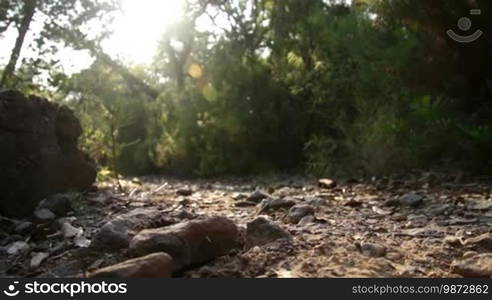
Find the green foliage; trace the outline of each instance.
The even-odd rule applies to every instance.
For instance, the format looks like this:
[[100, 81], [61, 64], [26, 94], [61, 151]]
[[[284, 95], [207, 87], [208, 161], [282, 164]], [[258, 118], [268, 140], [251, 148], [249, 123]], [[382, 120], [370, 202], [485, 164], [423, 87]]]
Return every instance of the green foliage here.
[[[58, 76], [63, 71], [60, 64], [59, 51], [65, 47], [69, 47], [76, 50], [87, 49], [89, 41], [95, 43], [107, 36], [108, 30], [103, 26], [112, 20], [112, 13], [117, 7], [117, 0], [32, 0], [22, 1], [2, 0], [0, 4], [0, 34], [8, 30], [17, 35], [15, 42], [11, 47], [10, 60], [3, 72], [0, 85], [4, 88], [18, 89], [28, 92], [46, 90], [46, 75]], [[101, 30], [95, 35], [90, 28], [97, 25]], [[30, 45], [27, 46], [26, 35], [33, 39]], [[31, 53], [28, 57], [22, 54], [27, 50]]]
[[[353, 6], [339, 1], [260, 0], [228, 1], [209, 1], [204, 9], [202, 1], [188, 1], [190, 10], [183, 19], [165, 32], [153, 65], [147, 68], [137, 66], [117, 68], [101, 59], [96, 60], [91, 68], [69, 78], [60, 72], [52, 72], [51, 83], [63, 91], [62, 98], [77, 112], [86, 129], [82, 141], [83, 146], [99, 163], [115, 172], [138, 174], [160, 171], [183, 175], [257, 174], [274, 170], [304, 169], [315, 174], [359, 173], [380, 174], [405, 171], [410, 168], [431, 168], [437, 166], [453, 166], [482, 172], [490, 169], [492, 133], [489, 72], [474, 60], [490, 64], [488, 51], [477, 51], [468, 69], [460, 62], [466, 57], [467, 51], [442, 41], [442, 28], [456, 18], [468, 4], [444, 1], [353, 1]], [[160, 92], [157, 99], [149, 99], [148, 94], [128, 82], [129, 73]], [[212, 18], [217, 27], [200, 29], [196, 22], [201, 18]], [[80, 32], [71, 30], [62, 34], [75, 47]], [[488, 49], [490, 40], [485, 37], [481, 49]], [[484, 29], [491, 25], [483, 18]], [[435, 13], [441, 18], [428, 18]]]

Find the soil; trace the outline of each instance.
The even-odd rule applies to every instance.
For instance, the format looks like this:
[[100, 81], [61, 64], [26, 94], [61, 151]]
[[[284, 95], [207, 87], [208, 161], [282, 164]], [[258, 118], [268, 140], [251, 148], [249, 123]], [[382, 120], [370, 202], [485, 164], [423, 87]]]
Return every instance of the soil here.
[[[468, 243], [472, 238], [492, 232], [492, 181], [488, 178], [465, 178], [459, 175], [417, 172], [403, 176], [344, 180], [331, 185], [318, 184], [318, 180], [299, 176], [283, 176], [272, 178], [238, 178], [223, 180], [181, 180], [155, 176], [120, 179], [124, 192], [117, 191], [115, 181], [97, 183], [97, 190], [83, 195], [74, 195], [72, 201], [73, 210], [68, 216], [72, 226], [84, 231], [77, 239], [64, 237], [55, 226], [34, 225], [36, 229], [25, 233], [13, 232], [21, 221], [1, 217], [0, 244], [4, 250], [0, 257], [0, 277], [67, 277], [84, 276], [87, 272], [124, 261], [126, 252], [109, 253], [91, 249], [87, 244], [103, 224], [117, 216], [135, 209], [156, 207], [170, 214], [186, 219], [202, 216], [224, 216], [235, 222], [244, 236], [247, 224], [261, 215], [273, 220], [292, 235], [293, 239], [281, 239], [265, 245], [249, 248], [239, 247], [226, 256], [219, 257], [207, 263], [176, 273], [174, 277], [196, 278], [225, 277], [231, 278], [282, 277], [460, 277], [452, 267], [453, 261], [492, 251], [487, 245]], [[290, 206], [266, 207], [265, 202], [249, 201], [248, 197], [258, 190], [273, 199], [283, 198], [298, 204], [311, 206], [315, 209], [295, 225], [289, 217]], [[13, 254], [6, 253], [9, 246], [18, 241], [26, 242], [28, 248]], [[47, 256], [39, 265], [32, 265], [33, 257], [42, 252]], [[39, 233], [42, 226], [49, 227], [44, 235]]]

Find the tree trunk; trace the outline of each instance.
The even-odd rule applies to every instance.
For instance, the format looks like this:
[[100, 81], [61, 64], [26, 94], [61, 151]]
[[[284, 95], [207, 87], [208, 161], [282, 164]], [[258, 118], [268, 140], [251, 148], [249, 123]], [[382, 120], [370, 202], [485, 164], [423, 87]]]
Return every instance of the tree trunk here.
[[12, 78], [14, 74], [18, 59], [19, 59], [23, 44], [31, 23], [33, 19], [36, 9], [37, 0], [24, 0], [23, 14], [23, 18], [21, 23], [18, 29], [18, 35], [8, 63], [4, 70], [0, 83], [0, 88], [5, 88], [9, 87]]

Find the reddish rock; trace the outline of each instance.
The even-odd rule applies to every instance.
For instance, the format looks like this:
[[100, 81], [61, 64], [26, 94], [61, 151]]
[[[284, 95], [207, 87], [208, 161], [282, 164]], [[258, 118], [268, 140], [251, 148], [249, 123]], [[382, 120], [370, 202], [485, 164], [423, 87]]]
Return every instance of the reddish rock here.
[[146, 256], [133, 259], [111, 266], [92, 272], [88, 277], [93, 278], [170, 278], [174, 270], [174, 262], [171, 256], [166, 253], [161, 252], [159, 253], [154, 253]]
[[209, 261], [219, 256], [227, 254], [230, 250], [236, 246], [238, 235], [238, 230], [235, 224], [227, 218], [221, 217], [210, 217], [185, 222], [162, 228], [144, 230], [137, 234], [130, 242], [130, 253], [135, 256], [141, 256], [156, 252], [165, 252], [170, 254], [176, 262], [179, 269]]

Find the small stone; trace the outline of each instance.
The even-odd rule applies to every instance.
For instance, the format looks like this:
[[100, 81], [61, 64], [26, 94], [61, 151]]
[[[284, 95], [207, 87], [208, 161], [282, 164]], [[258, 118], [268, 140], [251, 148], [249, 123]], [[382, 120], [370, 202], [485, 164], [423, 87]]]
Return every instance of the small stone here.
[[292, 236], [286, 231], [278, 224], [272, 221], [266, 217], [260, 216], [251, 222], [247, 224], [246, 235], [246, 249], [250, 249], [255, 246], [262, 246], [273, 242], [280, 239], [292, 239]]
[[233, 193], [231, 196], [231, 198], [235, 200], [240, 200], [245, 199], [248, 197], [245, 194], [241, 193]]
[[408, 218], [404, 215], [399, 213], [397, 213], [392, 216], [391, 215], [391, 220], [398, 222], [404, 221]]
[[478, 254], [478, 252], [474, 251], [468, 251], [464, 253], [463, 256], [464, 259], [470, 258]]
[[472, 278], [481, 277], [492, 277], [492, 256], [491, 252], [486, 254], [482, 254], [476, 255], [466, 259], [453, 261], [451, 265], [451, 271], [464, 277], [474, 277]]
[[408, 193], [402, 196], [398, 199], [399, 204], [403, 206], [412, 207], [410, 208], [415, 208], [419, 206], [423, 203], [423, 197], [417, 194], [412, 192], [413, 193]]
[[180, 196], [185, 196], [183, 197], [191, 196], [193, 194], [193, 190], [185, 188], [186, 189], [180, 189], [176, 191], [176, 194]]
[[478, 219], [474, 218], [470, 219], [466, 218], [453, 218], [450, 220], [446, 220], [438, 223], [439, 225], [444, 226], [448, 226], [465, 225], [476, 224], [478, 221]]
[[131, 234], [131, 226], [119, 219], [115, 219], [104, 224], [101, 228], [95, 235], [93, 239], [93, 247], [100, 250], [111, 251], [116, 251], [116, 250], [128, 247], [132, 237]]
[[63, 234], [65, 238], [69, 238], [78, 237], [82, 236], [84, 231], [82, 228], [77, 228], [73, 226], [69, 223], [68, 222], [64, 222], [61, 229]]
[[133, 259], [92, 272], [88, 277], [91, 278], [169, 278], [171, 277], [175, 267], [172, 257], [166, 253], [162, 252], [158, 252], [146, 256]]
[[417, 275], [419, 273], [423, 273], [421, 269], [417, 267], [413, 266], [406, 266], [401, 270], [399, 271], [398, 275], [401, 277], [409, 277]]
[[462, 246], [463, 244], [462, 240], [459, 238], [455, 236], [448, 236], [444, 238], [444, 243], [451, 246], [455, 247]]
[[47, 221], [51, 221], [55, 219], [56, 217], [56, 216], [53, 212], [48, 209], [42, 208], [44, 209], [39, 209], [34, 212], [34, 216], [35, 216], [37, 220], [44, 222]]
[[60, 217], [65, 215], [72, 210], [71, 198], [67, 195], [63, 194], [58, 194], [47, 198], [42, 201], [38, 206], [39, 209], [45, 208], [53, 212], [55, 215]]
[[355, 199], [353, 198], [348, 200], [344, 202], [343, 201], [343, 206], [351, 207], [353, 208], [362, 206], [363, 202]]
[[270, 195], [264, 192], [258, 190], [254, 192], [249, 196], [248, 195], [247, 201], [255, 202], [256, 203], [260, 203], [263, 199], [270, 198]]
[[79, 236], [74, 239], [74, 243], [77, 247], [82, 248], [88, 248], [91, 244], [91, 240], [88, 239], [82, 236]]
[[317, 220], [316, 219], [313, 215], [309, 215], [304, 217], [299, 221], [298, 225], [301, 226], [305, 226], [309, 224], [313, 223]]
[[488, 251], [492, 251], [492, 234], [490, 233], [486, 233], [479, 236], [472, 238], [470, 238], [465, 241], [465, 245], [470, 245], [481, 248]]
[[393, 207], [399, 206], [400, 205], [400, 201], [397, 199], [390, 199], [384, 202], [384, 206]]
[[92, 247], [101, 250], [110, 251], [116, 251], [120, 249], [128, 247], [131, 240], [138, 230], [145, 228], [154, 228], [169, 225], [175, 223], [174, 219], [162, 213], [158, 208], [138, 208], [126, 213], [118, 216], [104, 224], [101, 228], [95, 235], [92, 242]]
[[296, 201], [291, 198], [287, 197], [285, 198], [271, 198], [265, 199], [260, 203], [261, 211], [261, 212], [269, 210], [273, 210], [285, 208], [289, 208], [295, 205]]
[[403, 260], [405, 255], [399, 252], [395, 251], [388, 252], [388, 250], [385, 256], [387, 259], [392, 261], [399, 262]]
[[39, 267], [44, 260], [49, 257], [49, 253], [45, 252], [36, 252], [38, 253], [33, 253], [33, 255], [30, 262], [30, 267], [34, 269], [35, 268]]
[[385, 256], [387, 251], [386, 247], [382, 245], [371, 243], [363, 242], [361, 243], [356, 243], [356, 246], [363, 255], [370, 257], [376, 258]]
[[325, 206], [326, 204], [326, 200], [322, 198], [316, 197], [306, 197], [304, 200], [304, 204], [310, 205], [314, 207], [318, 207]]
[[334, 180], [325, 178], [323, 179], [319, 179], [318, 182], [318, 186], [321, 188], [327, 189], [331, 189], [335, 188], [337, 184], [336, 183]]
[[32, 222], [25, 221], [18, 223], [15, 227], [14, 232], [22, 235], [30, 233], [34, 229], [34, 225]]
[[281, 197], [287, 197], [297, 192], [297, 190], [291, 187], [285, 186], [279, 189], [274, 192], [274, 195]]
[[439, 206], [430, 207], [425, 213], [429, 216], [437, 216], [444, 215], [452, 209], [453, 208], [449, 205], [437, 205]]
[[30, 249], [30, 247], [28, 243], [21, 241], [17, 241], [7, 246], [7, 253], [10, 255], [15, 255], [23, 253], [27, 253]]
[[257, 205], [257, 203], [256, 202], [248, 201], [239, 201], [234, 204], [235, 207], [253, 207]]
[[314, 214], [315, 210], [312, 206], [304, 204], [299, 204], [294, 206], [290, 209], [287, 217], [290, 223], [297, 224], [305, 216]]
[[408, 215], [406, 219], [408, 220], [406, 221], [411, 221], [419, 223], [426, 223], [428, 220], [426, 216], [422, 215], [418, 215], [410, 214], [412, 215]]

